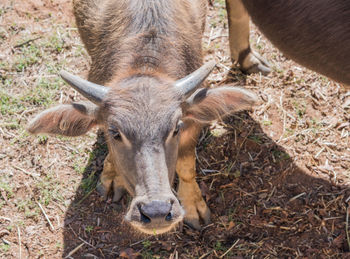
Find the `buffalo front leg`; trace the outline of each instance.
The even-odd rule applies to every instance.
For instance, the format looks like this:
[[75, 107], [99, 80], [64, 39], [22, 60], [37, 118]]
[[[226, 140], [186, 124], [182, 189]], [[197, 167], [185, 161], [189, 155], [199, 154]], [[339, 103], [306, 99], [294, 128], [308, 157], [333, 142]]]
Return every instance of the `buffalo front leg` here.
[[242, 3], [242, 0], [226, 0], [226, 6], [228, 15], [229, 33], [229, 40], [231, 56], [232, 61], [238, 63], [242, 72], [250, 74], [251, 73], [256, 73], [260, 72], [263, 74], [268, 74], [271, 70], [267, 61], [263, 58], [257, 53], [251, 49], [249, 41], [249, 32], [250, 34], [249, 21], [250, 21], [249, 16], [245, 8]]
[[195, 179], [196, 173], [195, 164], [196, 160], [195, 153], [195, 148], [200, 129], [194, 125], [192, 125], [183, 131], [181, 135], [178, 159], [176, 166], [176, 171], [179, 177], [178, 197], [185, 211], [184, 223], [198, 230], [201, 230], [200, 219], [207, 225], [210, 221], [210, 211], [204, 200], [200, 189]]
[[200, 219], [202, 219], [205, 225], [210, 222], [210, 211], [206, 204], [204, 200], [200, 189], [195, 179], [196, 172], [195, 169], [195, 154], [193, 149], [193, 154], [186, 155], [178, 158], [178, 160], [176, 168], [179, 179], [178, 197], [180, 201], [184, 208], [185, 212], [184, 222], [188, 225], [198, 230], [201, 230]]
[[110, 160], [110, 155], [108, 154], [106, 158], [105, 158], [103, 171], [100, 177], [100, 181], [97, 185], [97, 190], [100, 194], [104, 200], [106, 200], [108, 196], [109, 191], [113, 188], [113, 202], [118, 202], [122, 197], [125, 192], [122, 177], [118, 174]]

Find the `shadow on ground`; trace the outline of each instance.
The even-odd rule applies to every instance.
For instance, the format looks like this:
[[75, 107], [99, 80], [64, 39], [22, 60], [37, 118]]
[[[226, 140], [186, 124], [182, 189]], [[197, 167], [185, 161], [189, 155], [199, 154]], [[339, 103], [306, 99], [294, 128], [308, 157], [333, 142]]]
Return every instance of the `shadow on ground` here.
[[214, 258], [224, 255], [228, 258], [263, 257], [267, 256], [283, 258], [300, 256], [317, 258], [334, 257], [344, 257], [348, 251], [345, 227], [346, 206], [345, 199], [350, 195], [348, 186], [335, 186], [329, 181], [300, 168], [294, 164], [292, 159], [284, 149], [269, 138], [262, 130], [259, 124], [243, 111], [225, 120], [226, 133], [219, 137], [214, 137], [208, 130], [204, 130], [197, 148], [198, 161], [197, 165], [198, 179], [204, 196], [212, 212], [212, 223], [199, 232], [193, 231], [185, 226], [169, 234], [160, 236], [145, 236], [134, 232], [123, 220], [123, 216], [127, 209], [128, 197], [124, 197], [121, 203], [117, 205], [102, 201], [93, 187], [102, 169], [106, 148], [103, 144], [103, 138], [99, 137], [94, 149], [94, 155], [87, 166], [84, 177], [76, 194], [75, 200], [66, 213], [64, 236], [64, 256], [79, 248], [71, 257], [76, 258], [116, 258], [122, 256], [126, 258], [178, 258]]

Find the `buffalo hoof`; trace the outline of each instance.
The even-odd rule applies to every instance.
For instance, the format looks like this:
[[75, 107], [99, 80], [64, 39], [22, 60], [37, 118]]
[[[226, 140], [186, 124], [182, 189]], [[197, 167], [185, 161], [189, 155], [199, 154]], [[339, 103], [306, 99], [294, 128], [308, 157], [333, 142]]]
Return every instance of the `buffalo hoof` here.
[[244, 59], [242, 63], [241, 65], [240, 63], [240, 69], [243, 73], [247, 74], [258, 73], [265, 75], [269, 74], [271, 71], [270, 65], [268, 61], [262, 57], [257, 53], [253, 51], [251, 51]]
[[184, 224], [185, 224], [194, 229], [199, 231], [203, 228], [202, 227], [200, 223], [201, 219], [204, 224], [204, 225], [208, 225], [210, 223], [210, 219], [211, 213], [204, 200], [202, 199], [194, 204], [193, 204], [185, 206], [185, 209], [186, 213], [184, 219]]
[[121, 186], [117, 185], [116, 187], [114, 184], [113, 189], [113, 197], [112, 201], [116, 203], [119, 202], [126, 192], [125, 188]]
[[[119, 202], [123, 196], [126, 192], [124, 187], [113, 182], [113, 195], [112, 202]], [[108, 186], [102, 184], [101, 181], [98, 181], [96, 188], [97, 192], [101, 195], [101, 199], [104, 201], [106, 201], [108, 199], [108, 195], [110, 191], [111, 187], [110, 185]]]
[[97, 191], [100, 195], [102, 200], [105, 200], [103, 201], [107, 200], [109, 191], [109, 187], [108, 189], [102, 184], [100, 180], [99, 180], [96, 186], [96, 189]]

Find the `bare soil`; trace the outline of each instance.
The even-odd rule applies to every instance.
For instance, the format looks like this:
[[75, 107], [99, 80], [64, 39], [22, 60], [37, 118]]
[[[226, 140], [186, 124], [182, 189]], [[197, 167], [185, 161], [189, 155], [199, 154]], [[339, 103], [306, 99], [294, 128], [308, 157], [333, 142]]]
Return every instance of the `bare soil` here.
[[56, 74], [62, 67], [83, 76], [87, 73], [90, 61], [79, 38], [73, 19], [71, 1], [65, 0], [3, 0], [0, 4], [0, 246], [0, 258], [240, 258], [350, 258], [348, 228], [350, 178], [350, 95], [338, 84], [302, 67], [286, 58], [252, 25], [251, 46], [271, 62], [274, 71], [269, 76], [255, 75], [246, 76], [230, 66], [226, 15], [223, 0], [215, 1], [210, 8], [203, 46], [207, 59], [215, 59], [219, 65], [209, 79], [212, 87], [225, 84], [243, 86], [257, 93], [261, 102], [252, 111], [238, 113], [203, 130], [197, 149], [197, 178], [204, 196], [212, 212], [212, 223], [199, 232], [182, 225], [172, 232], [162, 236], [146, 236], [135, 232], [122, 220], [131, 197], [125, 196], [119, 204], [101, 201], [95, 187], [107, 150], [102, 136], [96, 130], [82, 137], [70, 138], [47, 136], [30, 136], [24, 129], [30, 118], [47, 107], [78, 99], [79, 95], [60, 80]]

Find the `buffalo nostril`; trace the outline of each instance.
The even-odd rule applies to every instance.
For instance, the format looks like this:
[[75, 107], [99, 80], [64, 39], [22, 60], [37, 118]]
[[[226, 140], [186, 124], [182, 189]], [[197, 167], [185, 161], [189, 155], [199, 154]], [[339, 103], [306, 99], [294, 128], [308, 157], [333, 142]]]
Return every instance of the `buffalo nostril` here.
[[146, 224], [151, 222], [151, 219], [140, 211], [141, 217], [141, 222], [146, 223]]
[[151, 219], [146, 215], [142, 212], [142, 206], [144, 205], [140, 204], [137, 206], [140, 213], [140, 218], [141, 222], [146, 223], [146, 224], [151, 222]]
[[172, 219], [172, 214], [170, 211], [167, 216], [165, 218], [166, 221], [171, 221]]
[[153, 201], [147, 204], [141, 204], [138, 206], [141, 216], [141, 221], [145, 223], [148, 223], [154, 219], [160, 219], [164, 220], [164, 219], [168, 221], [172, 219], [172, 216], [171, 211], [172, 207], [171, 203], [167, 202], [159, 201]]

